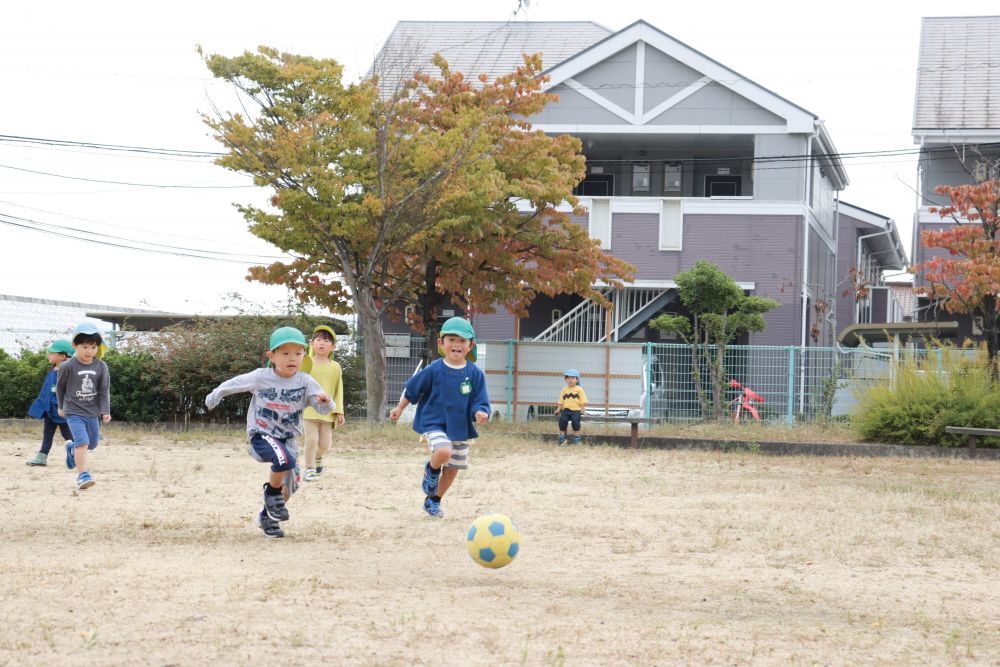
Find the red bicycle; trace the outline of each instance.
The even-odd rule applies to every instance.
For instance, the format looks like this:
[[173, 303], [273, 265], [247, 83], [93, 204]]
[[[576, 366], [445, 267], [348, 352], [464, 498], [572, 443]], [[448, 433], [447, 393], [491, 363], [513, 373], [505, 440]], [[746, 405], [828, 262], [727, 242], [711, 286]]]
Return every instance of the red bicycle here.
[[744, 411], [753, 417], [754, 420], [760, 422], [760, 416], [758, 411], [754, 404], [767, 402], [763, 396], [744, 386], [734, 379], [730, 379], [729, 386], [734, 389], [741, 390], [738, 396], [728, 403], [730, 409], [734, 411], [734, 422], [738, 424]]

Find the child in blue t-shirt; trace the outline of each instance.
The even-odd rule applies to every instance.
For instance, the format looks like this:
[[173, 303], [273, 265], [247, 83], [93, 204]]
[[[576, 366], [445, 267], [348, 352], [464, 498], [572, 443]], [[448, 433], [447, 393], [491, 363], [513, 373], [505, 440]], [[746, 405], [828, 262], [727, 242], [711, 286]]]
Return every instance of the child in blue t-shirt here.
[[56, 430], [58, 429], [63, 439], [69, 442], [72, 438], [66, 419], [58, 414], [58, 402], [56, 396], [56, 385], [59, 367], [74, 353], [73, 345], [69, 340], [61, 339], [53, 342], [47, 349], [47, 360], [53, 367], [47, 372], [38, 396], [29, 409], [28, 416], [43, 420], [43, 433], [41, 446], [39, 452], [30, 460], [26, 462], [28, 466], [47, 466], [47, 458], [50, 451]]
[[397, 406], [390, 411], [390, 419], [395, 422], [410, 403], [417, 403], [417, 409], [412, 428], [426, 438], [431, 454], [430, 459], [425, 465], [422, 486], [425, 497], [423, 508], [432, 517], [443, 518], [441, 500], [460, 470], [468, 469], [469, 441], [478, 436], [473, 423], [485, 423], [489, 417], [490, 406], [486, 388], [485, 375], [475, 364], [475, 335], [471, 324], [463, 318], [453, 317], [445, 322], [440, 331], [438, 349], [442, 358], [434, 361], [406, 382], [404, 392]]

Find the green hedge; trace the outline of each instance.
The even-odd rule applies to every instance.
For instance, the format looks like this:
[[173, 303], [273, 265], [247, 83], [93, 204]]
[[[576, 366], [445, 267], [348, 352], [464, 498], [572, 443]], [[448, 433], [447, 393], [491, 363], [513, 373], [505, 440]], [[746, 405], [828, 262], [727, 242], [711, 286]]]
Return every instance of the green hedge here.
[[[973, 353], [952, 348], [933, 349], [925, 360], [909, 359], [897, 368], [894, 379], [871, 387], [862, 393], [854, 420], [861, 436], [870, 441], [906, 445], [931, 445], [951, 447], [966, 446], [965, 436], [945, 433], [945, 426], [956, 426], [1000, 429], [1000, 387], [992, 380], [989, 365], [983, 352]], [[1000, 438], [986, 438], [980, 441], [983, 447], [1000, 447]]]
[[[109, 351], [105, 359], [112, 377], [111, 406], [113, 420], [139, 423], [205, 421], [238, 423], [244, 421], [250, 394], [229, 397], [215, 410], [209, 413], [203, 403], [205, 395], [223, 381], [262, 366], [268, 338], [275, 325], [274, 318], [250, 318], [236, 320], [206, 319], [158, 333], [131, 338], [120, 349]], [[49, 367], [44, 351], [23, 351], [16, 358], [0, 349], [0, 418], [24, 418], [37, 395]], [[361, 356], [337, 357], [344, 370], [346, 412], [364, 407], [364, 367]], [[310, 322], [295, 322], [302, 329], [311, 330]]]

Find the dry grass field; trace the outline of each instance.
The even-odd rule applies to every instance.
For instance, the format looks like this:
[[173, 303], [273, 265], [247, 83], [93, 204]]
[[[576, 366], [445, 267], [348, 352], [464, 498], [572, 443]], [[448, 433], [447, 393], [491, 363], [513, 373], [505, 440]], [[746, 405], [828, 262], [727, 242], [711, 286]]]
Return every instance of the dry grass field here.
[[[0, 466], [5, 482], [0, 559], [0, 665], [471, 665], [1000, 664], [1000, 463], [985, 461], [918, 459], [809, 458], [578, 446], [563, 447], [489, 428], [472, 453], [472, 468], [444, 499], [445, 520], [433, 520], [421, 513], [419, 483], [424, 454], [407, 428], [341, 432], [323, 477], [293, 497], [286, 539], [267, 540], [252, 522], [267, 467], [251, 460], [238, 432], [156, 433], [116, 426], [92, 458], [96, 487], [79, 493], [57, 454], [48, 468], [28, 468], [40, 430], [29, 424], [0, 428]], [[506, 569], [491, 571], [475, 565], [464, 550], [465, 529], [476, 516], [491, 511], [509, 513], [525, 535], [519, 557]]]

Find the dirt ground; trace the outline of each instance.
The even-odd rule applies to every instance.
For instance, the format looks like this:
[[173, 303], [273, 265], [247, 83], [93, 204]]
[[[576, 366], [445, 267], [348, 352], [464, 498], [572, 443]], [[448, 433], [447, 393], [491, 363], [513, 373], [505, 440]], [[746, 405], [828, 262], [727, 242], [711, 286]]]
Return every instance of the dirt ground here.
[[[26, 467], [41, 432], [30, 425], [0, 427], [0, 470], [7, 481], [0, 527], [0, 665], [255, 665], [266, 664], [407, 665], [467, 665], [1000, 664], [1000, 463], [985, 461], [783, 457], [556, 445], [489, 432], [474, 447], [470, 469], [444, 499], [444, 521], [423, 515], [419, 485], [424, 452], [405, 428], [340, 432], [323, 476], [293, 497], [284, 540], [267, 540], [252, 522], [267, 468], [248, 457], [238, 432], [212, 432], [178, 435], [111, 427], [92, 460], [96, 487], [79, 493], [56, 448], [47, 468]], [[467, 526], [477, 515], [494, 511], [510, 514], [524, 534], [520, 554], [510, 567], [494, 571], [476, 566], [463, 548]]]

